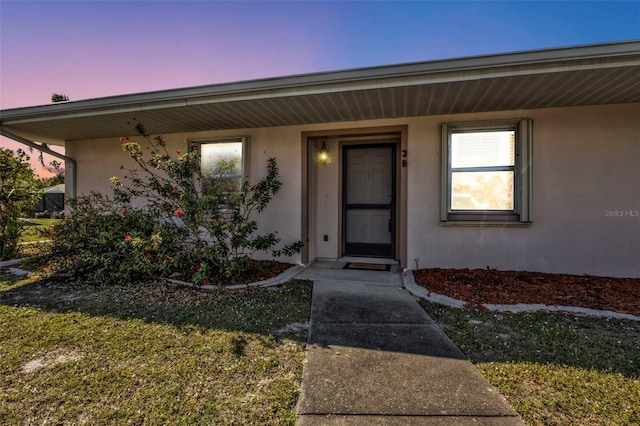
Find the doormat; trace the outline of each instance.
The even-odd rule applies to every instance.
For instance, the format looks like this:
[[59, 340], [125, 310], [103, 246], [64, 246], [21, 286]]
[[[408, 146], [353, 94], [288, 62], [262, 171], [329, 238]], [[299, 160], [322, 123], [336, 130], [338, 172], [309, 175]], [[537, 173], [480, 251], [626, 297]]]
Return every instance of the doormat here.
[[384, 271], [390, 271], [391, 265], [380, 264], [358, 263], [347, 263], [343, 269], [361, 270]]

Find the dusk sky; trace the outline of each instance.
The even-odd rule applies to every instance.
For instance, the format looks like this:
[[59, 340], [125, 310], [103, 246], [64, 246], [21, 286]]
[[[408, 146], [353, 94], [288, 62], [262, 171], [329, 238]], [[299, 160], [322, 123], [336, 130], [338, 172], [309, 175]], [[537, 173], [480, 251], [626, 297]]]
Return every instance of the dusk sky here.
[[[62, 93], [75, 100], [122, 94], [287, 75], [565, 46], [640, 39], [640, 1], [477, 1], [349, 2], [147, 1], [0, 1], [0, 109], [49, 104], [52, 92]], [[21, 146], [1, 138], [0, 146], [16, 149]]]

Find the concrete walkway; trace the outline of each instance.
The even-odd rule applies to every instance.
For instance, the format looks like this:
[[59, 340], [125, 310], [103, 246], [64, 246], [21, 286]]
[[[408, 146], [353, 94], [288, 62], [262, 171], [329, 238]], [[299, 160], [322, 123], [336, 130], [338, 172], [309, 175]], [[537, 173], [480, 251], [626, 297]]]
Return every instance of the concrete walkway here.
[[318, 262], [296, 277], [314, 281], [306, 366], [303, 373], [303, 387], [297, 408], [299, 426], [324, 425], [525, 425], [502, 396], [488, 383], [402, 286], [401, 272], [395, 265], [391, 272], [343, 270], [340, 262]]

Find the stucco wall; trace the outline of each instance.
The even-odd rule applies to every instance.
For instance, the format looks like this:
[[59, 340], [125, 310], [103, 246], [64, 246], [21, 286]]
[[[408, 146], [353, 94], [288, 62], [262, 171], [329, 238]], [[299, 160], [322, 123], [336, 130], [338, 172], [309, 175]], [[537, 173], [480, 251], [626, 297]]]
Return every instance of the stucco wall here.
[[[172, 135], [164, 135], [171, 149], [184, 149], [182, 139], [228, 136], [250, 136], [250, 173], [252, 178], [263, 176], [266, 154], [278, 158], [284, 187], [258, 222], [263, 231], [277, 231], [285, 242], [300, 239], [302, 234], [302, 132], [407, 125], [408, 166], [406, 179], [399, 190], [407, 192], [407, 259], [402, 262], [412, 268], [418, 267], [465, 268], [490, 268], [584, 274], [640, 277], [640, 216], [636, 215], [640, 206], [640, 104], [602, 106], [547, 109], [356, 122]], [[527, 227], [453, 227], [440, 225], [440, 124], [444, 122], [505, 119], [508, 118], [533, 118], [533, 223]], [[339, 225], [339, 162], [335, 159], [330, 165], [309, 168], [314, 175], [310, 192], [314, 197], [309, 222], [313, 257], [340, 258], [338, 239]], [[121, 173], [119, 166], [129, 162], [117, 139], [67, 142], [67, 154], [78, 161], [78, 194], [92, 190], [109, 191], [108, 178]], [[331, 152], [336, 155], [338, 142], [329, 141]], [[329, 234], [329, 242], [321, 241], [324, 234]]]
[[[316, 233], [317, 238], [315, 242], [316, 253], [316, 257], [327, 259], [334, 259], [339, 257], [339, 236], [340, 201], [337, 191], [340, 184], [340, 162], [336, 155], [339, 149], [338, 141], [334, 138], [328, 138], [324, 140], [329, 151], [332, 155], [332, 161], [325, 165], [317, 165], [314, 170], [316, 174], [315, 185], [316, 202], [315, 217]], [[326, 234], [328, 241], [323, 241]]]
[[[414, 259], [418, 259], [420, 267], [464, 268], [490, 268], [617, 276], [640, 276], [640, 218], [637, 214], [640, 205], [640, 104], [551, 109], [436, 117], [410, 122], [409, 139], [411, 165], [408, 186], [410, 204], [409, 211], [409, 228], [415, 231], [408, 234], [408, 266], [415, 267]], [[443, 122], [505, 118], [533, 118], [533, 225], [522, 228], [483, 227], [439, 227], [440, 166], [439, 161], [439, 124]], [[620, 216], [611, 216], [615, 210], [628, 212]]]

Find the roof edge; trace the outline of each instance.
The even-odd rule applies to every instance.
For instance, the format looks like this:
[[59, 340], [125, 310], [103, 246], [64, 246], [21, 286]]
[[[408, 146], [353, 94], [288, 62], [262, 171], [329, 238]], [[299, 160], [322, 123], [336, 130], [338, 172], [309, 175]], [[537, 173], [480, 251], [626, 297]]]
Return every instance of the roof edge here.
[[164, 102], [210, 96], [246, 93], [246, 92], [275, 90], [316, 85], [326, 85], [384, 78], [392, 78], [475, 70], [484, 70], [501, 67], [542, 65], [547, 64], [551, 65], [564, 62], [604, 59], [621, 59], [628, 56], [640, 55], [640, 39], [627, 41], [540, 49], [496, 54], [482, 55], [398, 64], [283, 76], [206, 85], [127, 94], [35, 106], [23, 107], [0, 110], [0, 120], [5, 120], [54, 113], [70, 113], [95, 109], [114, 108], [146, 103]]

